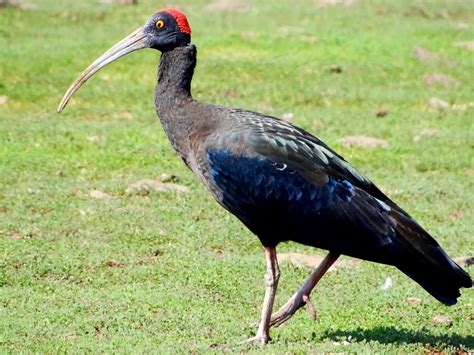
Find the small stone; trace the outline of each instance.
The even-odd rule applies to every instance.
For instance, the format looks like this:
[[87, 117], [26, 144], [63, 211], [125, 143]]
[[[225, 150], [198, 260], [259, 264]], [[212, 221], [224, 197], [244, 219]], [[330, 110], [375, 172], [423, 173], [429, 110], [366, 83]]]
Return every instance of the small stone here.
[[38, 7], [38, 5], [33, 3], [19, 3], [21, 4], [17, 7], [20, 8], [22, 10], [36, 10]]
[[421, 303], [421, 299], [414, 297], [408, 297], [406, 300], [407, 303], [411, 305], [420, 305]]
[[413, 142], [418, 142], [426, 138], [435, 138], [440, 136], [441, 135], [441, 131], [437, 129], [425, 129], [423, 130], [413, 138]]
[[9, 99], [8, 96], [2, 95], [0, 97], [0, 105], [5, 105], [7, 104]]
[[391, 277], [389, 276], [388, 276], [385, 281], [383, 285], [381, 287], [382, 290], [385, 291], [389, 290], [393, 285], [393, 281]]
[[454, 43], [455, 46], [458, 47], [474, 51], [474, 40], [470, 41], [463, 41]]
[[389, 113], [390, 112], [386, 109], [381, 109], [377, 110], [375, 114], [377, 118], [378, 117], [384, 117], [388, 115]]
[[446, 87], [457, 87], [461, 84], [460, 83], [459, 81], [449, 76], [443, 74], [437, 73], [432, 73], [434, 74], [429, 74], [425, 75], [423, 80], [426, 84], [431, 86], [436, 85], [442, 85]]
[[93, 136], [89, 136], [85, 138], [90, 142], [101, 142], [106, 140], [104, 136], [96, 135], [91, 135]]
[[159, 178], [161, 182], [165, 183], [170, 182], [176, 182], [180, 180], [180, 179], [177, 175], [171, 174], [162, 173]]
[[223, 249], [219, 248], [212, 248], [212, 251], [218, 258], [223, 259], [225, 258], [225, 253]]
[[25, 3], [19, 0], [0, 0], [0, 7], [8, 5], [18, 8], [22, 10], [33, 10], [37, 9], [38, 6], [36, 4], [30, 3]]
[[436, 109], [442, 111], [448, 110], [450, 106], [449, 105], [447, 102], [442, 100], [438, 98], [433, 97], [428, 100], [427, 105], [430, 108]]
[[106, 200], [114, 198], [108, 194], [98, 190], [94, 190], [89, 193], [90, 197], [97, 199]]
[[105, 264], [107, 267], [116, 268], [122, 268], [126, 265], [124, 263], [113, 260], [110, 260], [105, 263]]
[[438, 314], [440, 315], [437, 315], [432, 319], [435, 324], [442, 325], [451, 326], [453, 323], [453, 321], [451, 317], [447, 315], [442, 314]]
[[329, 72], [332, 73], [342, 73], [343, 71], [343, 67], [337, 64], [331, 64], [328, 68]]
[[133, 119], [133, 115], [129, 112], [125, 111], [127, 112], [123, 112], [122, 117], [127, 120], [131, 120]]
[[474, 265], [474, 256], [459, 256], [459, 257], [452, 258], [456, 263], [462, 267], [468, 267], [472, 265]]
[[269, 112], [273, 112], [274, 110], [273, 106], [269, 103], [265, 102], [260, 102], [256, 104], [257, 109], [262, 111]]
[[313, 0], [314, 6], [315, 4], [318, 8], [319, 7], [336, 6], [339, 5], [346, 6], [350, 6], [354, 4], [355, 0]]
[[385, 140], [377, 138], [370, 137], [364, 136], [347, 136], [337, 140], [345, 147], [357, 147], [370, 149], [381, 148], [385, 149], [389, 147], [389, 143]]
[[438, 60], [439, 58], [438, 54], [437, 54], [426, 49], [421, 47], [415, 47], [413, 50], [413, 55], [416, 60], [422, 62], [433, 62]]
[[139, 195], [147, 195], [153, 192], [164, 192], [168, 191], [187, 192], [189, 189], [185, 186], [180, 185], [171, 183], [164, 183], [160, 181], [156, 180], [148, 179], [144, 179], [136, 182], [130, 185], [124, 192], [128, 195], [136, 194]]
[[292, 122], [294, 117], [294, 114], [290, 112], [289, 112], [282, 114], [282, 118], [284, 121], [291, 122]]
[[217, 343], [214, 343], [209, 346], [210, 349], [216, 349], [222, 351], [220, 352], [225, 352], [224, 349], [225, 351], [225, 346], [221, 345]]
[[[463, 211], [465, 211], [461, 208], [449, 214], [449, 218], [453, 221], [455, 221], [459, 219], [463, 214]], [[452, 260], [456, 261], [455, 259]]]

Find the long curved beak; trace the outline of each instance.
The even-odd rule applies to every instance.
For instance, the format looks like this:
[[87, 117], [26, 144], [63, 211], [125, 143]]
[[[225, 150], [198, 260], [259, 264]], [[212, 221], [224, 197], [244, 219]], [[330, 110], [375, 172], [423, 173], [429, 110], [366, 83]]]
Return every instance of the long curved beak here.
[[86, 69], [82, 73], [71, 85], [62, 99], [57, 110], [58, 113], [62, 112], [70, 99], [79, 88], [91, 77], [102, 68], [127, 54], [139, 49], [146, 48], [146, 35], [142, 27], [135, 31], [119, 42], [112, 47], [98, 58]]

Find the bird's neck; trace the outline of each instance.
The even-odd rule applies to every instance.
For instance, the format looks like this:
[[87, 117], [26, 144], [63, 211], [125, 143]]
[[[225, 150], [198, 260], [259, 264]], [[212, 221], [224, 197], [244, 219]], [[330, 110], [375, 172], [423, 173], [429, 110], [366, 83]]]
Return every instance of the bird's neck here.
[[191, 82], [196, 62], [196, 47], [192, 45], [182, 47], [178, 47], [170, 51], [164, 52], [161, 57], [158, 72], [158, 83], [156, 89], [156, 94], [164, 101], [178, 98], [182, 99], [191, 98]]
[[167, 135], [172, 145], [182, 157], [186, 157], [189, 151], [187, 139], [193, 126], [189, 107], [193, 102], [191, 94], [191, 82], [196, 62], [196, 47], [192, 45], [182, 47], [178, 47], [162, 54], [158, 70], [158, 81], [155, 93], [155, 104], [158, 116]]

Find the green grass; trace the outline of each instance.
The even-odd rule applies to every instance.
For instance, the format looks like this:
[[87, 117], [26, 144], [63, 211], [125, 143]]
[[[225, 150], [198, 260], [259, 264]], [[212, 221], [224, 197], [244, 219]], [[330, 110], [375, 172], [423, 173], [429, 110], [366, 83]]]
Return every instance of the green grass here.
[[[149, 50], [136, 53], [103, 70], [79, 91], [63, 115], [54, 113], [60, 98], [77, 74], [111, 45], [142, 24], [152, 12], [170, 2], [143, 0], [135, 7], [98, 4], [94, 1], [28, 0], [38, 4], [37, 10], [0, 9], [0, 94], [10, 97], [0, 108], [0, 352], [151, 352], [260, 351], [259, 347], [238, 344], [254, 333], [249, 324], [258, 317], [263, 296], [264, 257], [258, 240], [234, 218], [219, 207], [174, 154], [154, 115], [153, 98], [158, 53]], [[192, 91], [198, 100], [253, 109], [270, 104], [276, 117], [291, 111], [295, 116], [294, 122], [319, 136], [365, 173], [427, 228], [452, 256], [473, 255], [473, 98], [474, 82], [473, 51], [454, 46], [454, 42], [474, 40], [474, 2], [465, 0], [427, 1], [358, 1], [352, 6], [315, 7], [311, 0], [275, 1], [254, 0], [248, 13], [207, 13], [204, 0], [174, 2], [188, 14], [199, 58]], [[282, 327], [271, 331], [273, 341], [263, 350], [273, 352], [380, 352], [473, 351], [473, 290], [464, 290], [459, 303], [449, 308], [440, 304], [407, 277], [389, 266], [364, 263], [357, 269], [341, 269], [324, 277], [313, 297], [321, 318], [316, 324], [302, 311]], [[163, 173], [176, 174], [191, 192], [128, 196], [123, 191], [138, 179], [153, 178]], [[311, 270], [283, 264], [277, 306], [286, 301]], [[388, 140], [389, 149], [342, 148], [337, 139], [347, 135], [368, 135]], [[472, 103], [468, 110], [439, 112], [425, 106], [431, 96], [459, 105]], [[426, 86], [423, 76], [440, 72], [461, 82], [458, 87]], [[411, 52], [417, 45], [438, 53], [441, 59], [434, 62], [417, 62]], [[440, 135], [413, 143], [413, 137], [424, 129], [439, 129]], [[290, 243], [280, 246], [279, 251], [322, 252]], [[443, 313], [453, 318], [452, 326], [433, 323], [432, 317]], [[91, 190], [101, 190], [115, 197], [109, 201], [90, 198]], [[395, 284], [387, 293], [379, 289], [388, 275]], [[341, 64], [344, 73], [330, 74], [328, 65]], [[381, 108], [389, 109], [389, 115], [379, 119], [374, 112]], [[408, 305], [406, 297], [420, 297], [421, 305]], [[89, 142], [87, 136], [103, 136], [100, 142]]]

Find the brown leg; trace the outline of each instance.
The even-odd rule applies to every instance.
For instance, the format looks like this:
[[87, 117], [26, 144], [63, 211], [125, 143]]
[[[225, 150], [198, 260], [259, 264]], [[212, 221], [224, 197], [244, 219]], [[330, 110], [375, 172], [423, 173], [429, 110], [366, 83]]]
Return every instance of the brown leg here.
[[270, 339], [269, 334], [271, 316], [280, 273], [277, 259], [276, 248], [265, 247], [266, 264], [265, 283], [266, 287], [264, 301], [263, 303], [260, 321], [256, 336], [248, 340], [250, 342], [257, 342], [265, 345]]
[[316, 313], [313, 305], [309, 297], [311, 292], [318, 282], [340, 255], [335, 253], [330, 252], [313, 272], [308, 279], [298, 291], [290, 298], [288, 302], [279, 309], [276, 313], [271, 316], [270, 323], [270, 327], [273, 326], [278, 327], [293, 316], [294, 313], [305, 304], [307, 305], [309, 313], [313, 319], [316, 319]]

